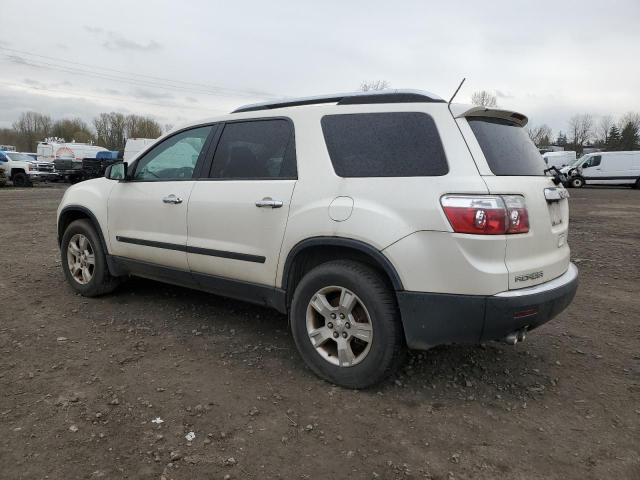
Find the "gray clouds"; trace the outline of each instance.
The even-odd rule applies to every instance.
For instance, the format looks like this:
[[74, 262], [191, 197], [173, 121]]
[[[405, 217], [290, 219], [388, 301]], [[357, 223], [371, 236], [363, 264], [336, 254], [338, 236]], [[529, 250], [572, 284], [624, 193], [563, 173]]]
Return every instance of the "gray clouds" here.
[[[133, 78], [168, 84], [145, 76], [189, 82], [172, 89], [112, 81], [105, 74], [89, 75], [32, 66], [35, 57], [14, 53], [13, 63], [0, 49], [0, 95], [23, 99], [25, 105], [40, 101], [43, 109], [68, 110], [65, 101], [84, 112], [120, 109], [133, 113], [154, 115], [163, 123], [175, 124], [228, 111], [240, 104], [263, 100], [270, 95], [299, 96], [357, 89], [362, 80], [385, 79], [395, 88], [421, 88], [449, 97], [463, 76], [468, 79], [458, 98], [469, 102], [472, 91], [484, 89], [497, 93], [499, 105], [526, 113], [533, 123], [549, 123], [555, 130], [564, 129], [571, 114], [584, 112], [619, 115], [628, 110], [639, 110], [640, 65], [635, 60], [640, 31], [635, 24], [640, 16], [640, 2], [633, 0], [604, 3], [595, 0], [527, 3], [502, 0], [485, 4], [470, 1], [445, 3], [411, 0], [394, 4], [376, 0], [343, 2], [336, 0], [315, 3], [309, 0], [213, 2], [202, 0], [186, 2], [139, 2], [111, 1], [108, 9], [92, 3], [70, 1], [63, 11], [49, 9], [45, 0], [35, 0], [29, 5], [48, 14], [30, 17], [29, 29], [14, 20], [24, 16], [24, 1], [3, 0], [3, 16], [7, 19], [0, 34], [0, 46], [126, 72]], [[26, 77], [51, 88], [73, 92], [75, 96], [10, 87], [5, 84], [21, 84]], [[0, 109], [0, 127], [11, 123], [14, 114]], [[73, 82], [73, 87], [50, 87], [65, 81]], [[210, 85], [216, 95], [201, 94]], [[68, 48], [54, 47], [57, 42]]]

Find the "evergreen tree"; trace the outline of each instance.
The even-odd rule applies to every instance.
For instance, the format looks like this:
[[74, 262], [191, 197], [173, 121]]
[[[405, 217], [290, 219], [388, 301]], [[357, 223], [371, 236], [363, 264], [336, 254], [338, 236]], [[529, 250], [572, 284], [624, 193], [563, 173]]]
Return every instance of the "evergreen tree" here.
[[631, 122], [627, 122], [622, 130], [620, 134], [620, 150], [627, 151], [632, 150], [636, 150], [640, 149], [640, 140], [639, 136], [638, 127]]
[[566, 134], [565, 134], [561, 131], [560, 131], [556, 140], [556, 144], [559, 146], [566, 146], [567, 144], [567, 139]]
[[621, 136], [620, 131], [617, 126], [613, 125], [609, 128], [608, 138], [605, 147], [607, 151], [613, 151], [620, 150]]

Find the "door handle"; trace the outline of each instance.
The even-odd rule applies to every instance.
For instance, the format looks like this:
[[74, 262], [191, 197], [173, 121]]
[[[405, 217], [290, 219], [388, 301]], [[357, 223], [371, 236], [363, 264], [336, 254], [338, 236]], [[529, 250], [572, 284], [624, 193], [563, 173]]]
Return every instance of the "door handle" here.
[[278, 200], [274, 200], [270, 197], [266, 197], [261, 200], [256, 201], [255, 203], [256, 207], [280, 208], [283, 206], [283, 202]]
[[163, 203], [168, 204], [179, 204], [183, 202], [183, 201], [179, 196], [178, 198], [175, 194], [171, 194], [166, 196], [162, 199]]

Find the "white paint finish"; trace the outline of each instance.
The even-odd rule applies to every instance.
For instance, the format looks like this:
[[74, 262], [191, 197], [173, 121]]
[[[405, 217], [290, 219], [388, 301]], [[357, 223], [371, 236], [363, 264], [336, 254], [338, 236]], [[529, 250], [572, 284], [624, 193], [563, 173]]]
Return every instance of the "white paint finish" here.
[[[192, 271], [274, 286], [279, 254], [285, 232], [292, 193], [296, 184], [296, 180], [213, 180], [196, 182], [190, 199], [188, 215], [188, 246], [261, 256], [266, 258], [265, 263], [259, 263], [200, 254], [189, 253], [187, 258]], [[257, 207], [254, 203], [267, 197], [284, 202], [281, 208]]]
[[[567, 270], [570, 250], [559, 239], [566, 238], [568, 211], [566, 199], [561, 202], [562, 225], [552, 227], [543, 188], [554, 186], [548, 177], [497, 177], [492, 174], [466, 119], [454, 120], [446, 104], [426, 104], [320, 105], [235, 114], [213, 120], [259, 118], [279, 116], [290, 117], [294, 123], [298, 164], [298, 180], [247, 180], [156, 182], [115, 182], [103, 179], [81, 183], [69, 189], [61, 205], [72, 203], [85, 206], [96, 214], [105, 232], [111, 253], [158, 264], [267, 285], [281, 286], [285, 257], [302, 240], [322, 235], [360, 240], [383, 252], [392, 261], [406, 290], [447, 293], [491, 295], [517, 287], [526, 287], [557, 277]], [[341, 178], [334, 173], [320, 125], [321, 117], [330, 113], [425, 112], [433, 117], [441, 137], [449, 167], [449, 174], [438, 177], [374, 178]], [[489, 236], [454, 234], [440, 206], [440, 196], [453, 193], [525, 195], [532, 230], [525, 235]], [[115, 235], [266, 257], [264, 264], [115, 242]], [[531, 272], [544, 269], [543, 279], [515, 283], [514, 276]], [[284, 202], [281, 208], [257, 208], [254, 203], [267, 197]], [[165, 205], [161, 198], [172, 193], [184, 199], [181, 205]]]
[[508, 289], [508, 272], [504, 262], [505, 248], [505, 236], [482, 236], [429, 231], [421, 231], [412, 234], [391, 245], [383, 251], [397, 270], [405, 290], [412, 291], [481, 295], [492, 295]]
[[[117, 241], [115, 236], [120, 236], [186, 246], [187, 240], [187, 208], [194, 181], [135, 182], [116, 182], [108, 201], [108, 234], [110, 241], [110, 253], [120, 256], [183, 270], [188, 270], [186, 251], [182, 251], [131, 244]], [[179, 204], [168, 204], [163, 202], [163, 198], [172, 194], [184, 200]]]
[[348, 220], [351, 215], [353, 211], [354, 202], [352, 198], [347, 196], [339, 196], [334, 199], [331, 203], [329, 207], [329, 216], [333, 221], [340, 222]]
[[[334, 236], [359, 240], [381, 250], [402, 238], [419, 230], [452, 231], [439, 205], [439, 198], [446, 193], [488, 193], [487, 188], [481, 178], [464, 142], [446, 105], [442, 103], [425, 103], [421, 104], [383, 104], [371, 105], [295, 107], [282, 109], [282, 114], [290, 115], [295, 123], [299, 178], [292, 200], [290, 214], [283, 246], [276, 284], [281, 285], [285, 257], [290, 250], [302, 240], [316, 236]], [[323, 115], [341, 113], [366, 113], [371, 112], [425, 112], [433, 117], [440, 134], [449, 166], [449, 174], [440, 177], [368, 178], [341, 178], [335, 174], [326, 147], [320, 124]], [[353, 198], [354, 204], [353, 212], [347, 221], [333, 222], [326, 213], [331, 201], [337, 196], [347, 196]]]
[[67, 189], [64, 194], [57, 211], [58, 218], [63, 208], [67, 206], [81, 206], [87, 209], [93, 213], [101, 228], [108, 248], [110, 251], [110, 240], [108, 234], [108, 199], [111, 191], [117, 184], [117, 182], [103, 178], [99, 178], [81, 182]]

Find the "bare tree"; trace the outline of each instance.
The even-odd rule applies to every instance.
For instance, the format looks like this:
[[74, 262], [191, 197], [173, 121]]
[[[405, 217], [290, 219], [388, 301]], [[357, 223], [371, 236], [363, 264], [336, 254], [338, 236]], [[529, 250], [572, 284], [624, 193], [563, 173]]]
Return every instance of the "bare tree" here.
[[596, 135], [598, 143], [605, 146], [608, 142], [610, 129], [614, 124], [613, 117], [610, 115], [606, 115], [601, 117], [596, 128]]
[[21, 150], [31, 151], [35, 152], [37, 147], [37, 143], [50, 135], [52, 128], [52, 120], [50, 116], [41, 114], [37, 112], [30, 111], [22, 113], [19, 119], [13, 123], [13, 128], [17, 134], [18, 141], [16, 146]]
[[475, 92], [472, 95], [472, 101], [473, 105], [491, 108], [497, 107], [497, 97], [486, 90]]
[[575, 115], [569, 120], [569, 124], [571, 137], [571, 144], [578, 154], [581, 154], [584, 146], [592, 136], [594, 126], [593, 117], [589, 114], [578, 114], [580, 115]]
[[96, 140], [98, 144], [111, 150], [123, 150], [126, 137], [125, 131], [126, 125], [126, 118], [122, 113], [112, 112], [110, 113], [101, 113], [98, 117], [94, 118], [93, 123], [96, 130]]
[[622, 131], [627, 124], [631, 123], [636, 130], [640, 129], [640, 113], [630, 111], [624, 114], [619, 120], [617, 126]]
[[93, 133], [85, 121], [80, 118], [74, 118], [70, 119], [57, 120], [53, 123], [52, 132], [52, 136], [63, 139], [70, 142], [75, 141], [73, 142], [87, 143], [93, 140]]
[[128, 115], [125, 120], [126, 138], [159, 138], [162, 134], [162, 129], [159, 123], [149, 117], [134, 115]]
[[551, 141], [552, 134], [552, 130], [547, 124], [543, 124], [536, 127], [528, 127], [527, 132], [529, 136], [535, 145], [539, 147], [544, 147], [550, 145]]
[[374, 81], [363, 81], [360, 86], [360, 90], [364, 92], [370, 91], [374, 91], [383, 90], [390, 88], [390, 83], [385, 80], [376, 80]]

